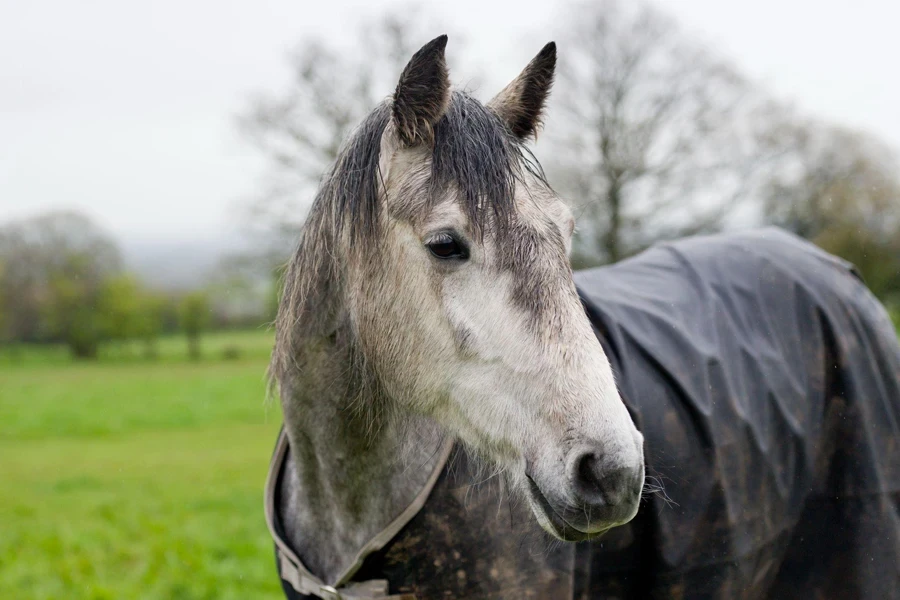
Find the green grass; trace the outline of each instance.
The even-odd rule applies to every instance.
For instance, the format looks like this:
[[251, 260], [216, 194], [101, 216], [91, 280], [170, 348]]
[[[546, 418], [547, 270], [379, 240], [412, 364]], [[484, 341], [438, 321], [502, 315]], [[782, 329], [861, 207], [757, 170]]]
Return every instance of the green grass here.
[[[283, 598], [275, 573], [270, 540], [262, 516], [262, 492], [266, 469], [280, 421], [277, 406], [264, 403], [264, 372], [271, 339], [270, 333], [223, 334], [208, 341], [209, 357], [195, 364], [177, 360], [178, 344], [173, 339], [170, 352], [154, 363], [108, 357], [94, 364], [69, 363], [49, 349], [28, 349], [29, 359], [18, 366], [0, 364], [0, 598], [24, 599], [187, 598]], [[242, 347], [241, 360], [223, 361], [211, 348], [231, 343]]]
[[[272, 333], [262, 329], [256, 330], [223, 331], [206, 333], [201, 338], [202, 360], [222, 360], [226, 349], [233, 348], [239, 352], [238, 359], [267, 359], [272, 348], [273, 338]], [[121, 343], [107, 343], [100, 347], [98, 362], [109, 363], [184, 362], [188, 359], [186, 337], [174, 334], [161, 337], [156, 344], [156, 359], [147, 359], [144, 344], [132, 341]], [[0, 370], [32, 366], [67, 365], [72, 361], [66, 346], [59, 344], [21, 344], [14, 346], [0, 347]]]
[[265, 360], [137, 365], [95, 364], [25, 368], [0, 372], [0, 441], [12, 440], [129, 435], [137, 431], [167, 429], [184, 429], [257, 422], [265, 420]]

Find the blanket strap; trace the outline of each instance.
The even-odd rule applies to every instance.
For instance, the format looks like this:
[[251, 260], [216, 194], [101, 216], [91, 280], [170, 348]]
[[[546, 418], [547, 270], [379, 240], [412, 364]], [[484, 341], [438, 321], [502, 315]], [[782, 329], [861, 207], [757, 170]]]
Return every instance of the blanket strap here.
[[395, 537], [404, 526], [422, 509], [448, 459], [454, 444], [452, 439], [446, 440], [434, 469], [423, 487], [409, 506], [358, 552], [353, 563], [342, 573], [334, 586], [327, 585], [308, 570], [275, 529], [275, 493], [279, 476], [289, 446], [289, 442], [283, 427], [270, 466], [266, 482], [265, 514], [267, 525], [275, 543], [279, 568], [282, 579], [290, 584], [298, 593], [313, 596], [322, 600], [415, 600], [415, 594], [389, 594], [388, 581], [383, 579], [358, 582], [348, 582], [368, 555], [382, 548]]

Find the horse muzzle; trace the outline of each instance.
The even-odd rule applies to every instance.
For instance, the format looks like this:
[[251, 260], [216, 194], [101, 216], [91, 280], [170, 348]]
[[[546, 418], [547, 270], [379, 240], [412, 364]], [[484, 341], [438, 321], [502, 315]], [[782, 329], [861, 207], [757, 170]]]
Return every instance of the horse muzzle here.
[[637, 513], [644, 481], [644, 463], [640, 446], [636, 452], [604, 453], [601, 445], [584, 443], [573, 447], [565, 456], [563, 477], [540, 477], [537, 471], [526, 465], [529, 499], [532, 509], [542, 526], [555, 536], [566, 541], [580, 541], [596, 537], [610, 529], [629, 522]]

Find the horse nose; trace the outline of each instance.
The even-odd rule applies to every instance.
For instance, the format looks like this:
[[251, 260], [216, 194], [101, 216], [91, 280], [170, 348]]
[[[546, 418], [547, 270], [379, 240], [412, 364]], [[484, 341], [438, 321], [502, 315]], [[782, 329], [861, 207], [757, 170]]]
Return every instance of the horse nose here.
[[606, 506], [611, 508], [632, 503], [639, 493], [642, 484], [643, 464], [631, 465], [604, 455], [595, 448], [585, 448], [573, 451], [569, 461], [569, 476], [572, 487], [583, 502], [592, 506]]

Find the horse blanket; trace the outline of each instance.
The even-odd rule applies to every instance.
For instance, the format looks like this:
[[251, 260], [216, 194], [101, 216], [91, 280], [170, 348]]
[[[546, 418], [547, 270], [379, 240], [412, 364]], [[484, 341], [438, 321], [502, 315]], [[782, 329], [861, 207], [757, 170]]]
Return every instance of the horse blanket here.
[[[541, 530], [525, 504], [510, 501], [500, 481], [473, 482], [474, 464], [462, 448], [455, 448], [422, 508], [385, 547], [367, 557], [353, 580], [387, 579], [392, 594], [407, 593], [419, 598], [900, 598], [900, 345], [884, 309], [862, 283], [851, 265], [782, 230], [773, 229], [698, 237], [658, 245], [619, 264], [575, 273], [575, 281], [586, 311], [611, 362], [623, 398], [645, 440], [647, 474], [666, 491], [646, 496], [635, 520], [595, 540], [576, 544], [554, 541]], [[288, 599], [304, 598], [285, 582]], [[282, 535], [275, 513], [272, 535]], [[283, 464], [273, 464], [276, 482]]]

